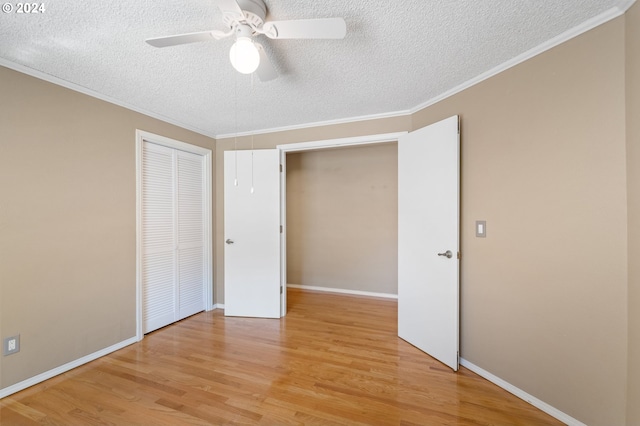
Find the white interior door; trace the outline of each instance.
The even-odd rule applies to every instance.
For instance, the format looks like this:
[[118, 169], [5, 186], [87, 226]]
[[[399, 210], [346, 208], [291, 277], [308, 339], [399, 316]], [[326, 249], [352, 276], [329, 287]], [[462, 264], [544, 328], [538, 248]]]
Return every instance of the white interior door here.
[[429, 126], [399, 137], [398, 146], [398, 336], [457, 371], [458, 367], [459, 331], [459, 139], [458, 116], [454, 116]]
[[237, 316], [275, 318], [280, 318], [280, 261], [281, 257], [280, 238], [280, 173], [279, 150], [226, 151], [224, 159], [224, 235], [225, 243], [224, 264], [225, 288], [224, 303], [226, 316]]

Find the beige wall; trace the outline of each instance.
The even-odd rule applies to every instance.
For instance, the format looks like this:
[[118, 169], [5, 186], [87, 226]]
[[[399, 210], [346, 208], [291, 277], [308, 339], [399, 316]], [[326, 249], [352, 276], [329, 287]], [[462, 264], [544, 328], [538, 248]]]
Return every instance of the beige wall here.
[[294, 284], [392, 294], [397, 294], [397, 143], [390, 143], [339, 149], [329, 149], [287, 154], [287, 282]]
[[[399, 116], [390, 118], [357, 122], [280, 132], [268, 133], [257, 135], [253, 138], [253, 146], [257, 149], [263, 149], [274, 148], [278, 145], [302, 142], [315, 141], [358, 136], [388, 133], [411, 130], [411, 116]], [[215, 299], [216, 303], [224, 303], [224, 207], [223, 203], [224, 195], [223, 173], [224, 151], [234, 149], [234, 143], [237, 149], [250, 149], [252, 145], [251, 137], [240, 137], [235, 142], [233, 138], [220, 139], [216, 141], [216, 151], [215, 180], [216, 192], [215, 196], [216, 202], [216, 222], [214, 238], [214, 253]]]
[[628, 208], [629, 244], [629, 294], [628, 298], [629, 320], [629, 333], [628, 337], [629, 351], [628, 357], [629, 367], [628, 376], [627, 425], [640, 425], [640, 249], [640, 4], [635, 4], [628, 12], [626, 16], [626, 67], [627, 109], [626, 113], [627, 137]]
[[131, 111], [5, 68], [0, 67], [0, 238], [0, 333], [2, 337], [21, 333], [21, 352], [0, 359], [0, 387], [6, 387], [135, 336], [135, 249], [136, 245], [135, 130], [140, 129], [212, 149], [214, 140]]
[[[625, 415], [627, 343], [627, 259], [626, 252], [625, 95], [624, 18], [618, 18], [444, 101], [414, 115], [414, 129], [456, 113], [462, 116], [461, 356], [588, 425], [624, 425]], [[487, 220], [487, 238], [475, 238], [474, 220]]]

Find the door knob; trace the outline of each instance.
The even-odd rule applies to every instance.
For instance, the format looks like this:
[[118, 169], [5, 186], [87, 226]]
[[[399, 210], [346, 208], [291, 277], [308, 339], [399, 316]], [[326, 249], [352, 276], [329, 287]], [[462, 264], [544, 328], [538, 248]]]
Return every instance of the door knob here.
[[451, 258], [453, 255], [451, 251], [449, 250], [445, 251], [447, 252], [442, 253], [438, 253], [438, 256], [443, 256], [449, 258]]
[[228, 238], [225, 242], [227, 243], [225, 244], [233, 244], [234, 242], [233, 240], [229, 239]]

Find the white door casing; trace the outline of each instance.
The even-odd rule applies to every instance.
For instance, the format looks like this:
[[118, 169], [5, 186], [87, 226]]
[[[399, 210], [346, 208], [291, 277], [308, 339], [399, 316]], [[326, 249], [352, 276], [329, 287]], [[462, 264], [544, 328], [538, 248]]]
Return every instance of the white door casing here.
[[[458, 367], [459, 331], [459, 129], [458, 116], [454, 116], [400, 137], [398, 144], [398, 336], [457, 371]], [[451, 254], [450, 258], [444, 255], [447, 251]]]
[[280, 222], [281, 226], [280, 241], [280, 285], [281, 289], [280, 302], [280, 316], [285, 318], [287, 311], [287, 248], [286, 241], [287, 237], [286, 202], [286, 171], [287, 167], [286, 158], [286, 153], [279, 148], [278, 151], [280, 158]]
[[280, 227], [280, 152], [276, 149], [263, 150], [225, 151], [224, 156], [224, 258], [225, 316], [233, 316], [279, 318], [281, 314], [280, 272], [281, 268]]

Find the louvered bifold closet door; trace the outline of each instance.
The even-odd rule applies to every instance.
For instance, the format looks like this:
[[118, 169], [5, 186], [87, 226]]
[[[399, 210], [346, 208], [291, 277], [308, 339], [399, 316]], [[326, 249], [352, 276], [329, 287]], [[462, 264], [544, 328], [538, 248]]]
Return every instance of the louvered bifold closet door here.
[[177, 321], [175, 282], [176, 271], [175, 266], [175, 226], [174, 149], [147, 142], [143, 142], [142, 201], [142, 288], [143, 332], [147, 333], [171, 323]]
[[178, 252], [177, 256], [178, 268], [178, 318], [181, 319], [205, 309], [204, 294], [204, 205], [203, 193], [204, 183], [204, 156], [177, 150], [177, 201], [178, 215], [177, 219], [178, 243]]

